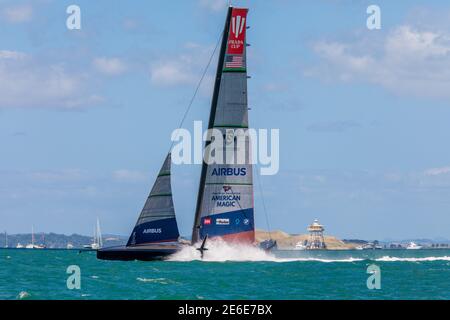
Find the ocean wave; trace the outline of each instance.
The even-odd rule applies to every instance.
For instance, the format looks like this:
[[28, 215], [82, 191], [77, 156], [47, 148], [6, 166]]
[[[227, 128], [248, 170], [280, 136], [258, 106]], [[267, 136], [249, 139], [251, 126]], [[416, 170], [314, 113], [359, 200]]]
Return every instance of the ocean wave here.
[[424, 262], [431, 261], [429, 262], [436, 261], [450, 261], [450, 257], [449, 256], [435, 257], [436, 256], [428, 257], [416, 257], [418, 258], [412, 257], [397, 257], [385, 256], [381, 258], [374, 259], [375, 261], [386, 262]]
[[255, 246], [228, 243], [220, 239], [208, 240], [207, 246], [208, 250], [206, 250], [202, 259], [199, 251], [193, 246], [187, 246], [170, 257], [167, 261], [182, 262], [198, 261], [207, 262], [267, 262], [282, 263], [305, 262], [340, 263], [352, 263], [364, 261], [393, 262], [414, 262], [437, 261], [450, 261], [450, 257], [446, 256], [438, 257], [397, 257], [385, 256], [376, 258], [370, 255], [358, 256], [350, 256], [332, 257], [333, 252], [324, 252], [328, 257], [311, 256], [295, 257], [276, 257], [273, 253], [269, 253]]
[[164, 284], [168, 284], [168, 280], [164, 278], [141, 278], [140, 277], [136, 278], [137, 281], [149, 283], [155, 283]]
[[274, 262], [313, 262], [334, 263], [346, 263], [344, 262], [350, 263], [362, 261], [366, 260], [367, 259], [350, 257], [348, 258], [336, 259], [332, 259], [312, 258], [296, 258], [288, 259], [290, 258], [284, 259], [278, 259]]
[[31, 296], [28, 292], [24, 291], [22, 291], [18, 294], [17, 298], [21, 300], [27, 299]]

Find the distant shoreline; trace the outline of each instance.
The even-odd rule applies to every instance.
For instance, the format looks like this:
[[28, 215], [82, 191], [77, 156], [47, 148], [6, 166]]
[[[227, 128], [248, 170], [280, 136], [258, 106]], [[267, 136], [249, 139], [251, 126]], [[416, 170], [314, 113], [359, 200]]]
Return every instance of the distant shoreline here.
[[[406, 249], [406, 246], [411, 242], [416, 242], [422, 246], [422, 249], [450, 249], [450, 241], [446, 240], [446, 241], [435, 242], [427, 239], [417, 240], [412, 239], [408, 240], [388, 242], [363, 240], [356, 239], [350, 240], [341, 240], [334, 236], [324, 235], [324, 238], [326, 246], [326, 250], [333, 250], [337, 251], [342, 250], [355, 250], [359, 247], [366, 245], [380, 246], [382, 248], [372, 249], [375, 250], [380, 249], [399, 250]], [[270, 239], [276, 240], [278, 245], [279, 250], [293, 250], [299, 242], [301, 244], [309, 239], [309, 234], [293, 235], [279, 230], [270, 232], [262, 230], [256, 230], [256, 241], [261, 242]]]
[[[73, 246], [68, 250], [85, 250], [84, 245], [88, 245], [92, 243], [94, 237], [77, 234], [68, 235], [52, 233], [35, 233], [35, 244], [43, 245], [48, 249], [67, 249], [68, 245]], [[274, 231], [270, 232], [262, 230], [256, 230], [256, 239], [257, 243], [270, 239], [276, 240], [280, 250], [294, 250], [297, 243], [303, 243], [308, 239], [309, 235], [305, 234], [295, 235], [280, 231]], [[410, 242], [414, 242], [420, 245], [425, 249], [446, 249], [450, 248], [450, 240], [435, 241], [427, 239], [409, 239], [407, 240], [386, 242], [381, 241], [377, 242], [385, 249], [393, 249], [397, 250], [402, 249]], [[348, 240], [336, 238], [338, 237], [324, 234], [324, 239], [328, 250], [354, 250], [358, 247], [366, 244], [373, 243], [374, 241], [355, 239]], [[30, 243], [32, 238], [31, 234], [8, 234], [8, 248], [16, 248], [17, 244], [26, 245]], [[127, 236], [107, 234], [103, 236], [104, 247], [108, 247], [124, 245], [128, 240]], [[0, 248], [5, 248], [5, 236], [0, 236]]]

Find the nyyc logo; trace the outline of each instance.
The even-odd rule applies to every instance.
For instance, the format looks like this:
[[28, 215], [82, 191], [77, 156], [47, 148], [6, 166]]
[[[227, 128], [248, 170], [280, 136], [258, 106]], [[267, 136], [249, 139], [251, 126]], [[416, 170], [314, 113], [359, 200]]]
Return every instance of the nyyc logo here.
[[237, 16], [232, 18], [232, 32], [235, 36], [235, 38], [239, 38], [239, 35], [243, 32], [245, 24], [246, 18], [239, 15]]

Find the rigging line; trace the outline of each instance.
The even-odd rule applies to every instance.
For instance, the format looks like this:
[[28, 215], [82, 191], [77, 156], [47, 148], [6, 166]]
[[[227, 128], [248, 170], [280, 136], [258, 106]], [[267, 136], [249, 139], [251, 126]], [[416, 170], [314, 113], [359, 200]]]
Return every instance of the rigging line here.
[[[268, 216], [267, 210], [264, 198], [264, 195], [260, 178], [259, 174], [256, 172], [256, 176], [257, 176], [259, 191], [261, 196], [263, 208], [265, 214], [266, 224], [267, 226], [270, 239], [272, 240], [271, 229]], [[255, 163], [255, 167], [257, 170], [255, 171], [258, 171], [259, 167]]]
[[[219, 36], [215, 47], [203, 72], [203, 73], [198, 83], [194, 93], [187, 108], [177, 129], [177, 139], [178, 137], [179, 131], [184, 123], [191, 108], [194, 102], [199, 90], [204, 79], [210, 66], [214, 56], [218, 48], [221, 41], [223, 35], [223, 31], [222, 31]], [[176, 141], [172, 141], [171, 148], [170, 146], [169, 152], [171, 152], [173, 147]]]

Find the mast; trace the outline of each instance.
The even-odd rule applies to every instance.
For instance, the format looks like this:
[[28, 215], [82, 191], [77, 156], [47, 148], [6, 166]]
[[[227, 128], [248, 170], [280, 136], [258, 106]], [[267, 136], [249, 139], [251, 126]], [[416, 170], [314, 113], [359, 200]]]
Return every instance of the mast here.
[[95, 225], [94, 227], [93, 241], [93, 245], [96, 246], [98, 244], [97, 241], [97, 230]]
[[[230, 6], [228, 10], [226, 21], [222, 37], [222, 41], [221, 46], [218, 64], [216, 75], [211, 108], [209, 120], [208, 129], [212, 129], [214, 125], [215, 118], [220, 87], [227, 45], [230, 27], [230, 23], [232, 14], [233, 7]], [[202, 170], [201, 174], [194, 221], [192, 233], [192, 243], [195, 243], [199, 241], [200, 217], [203, 198], [203, 190], [205, 185], [207, 172], [207, 165], [203, 158]], [[211, 143], [206, 141], [205, 148]]]
[[97, 216], [97, 243], [100, 248], [103, 246], [102, 237], [100, 226], [99, 218]]

